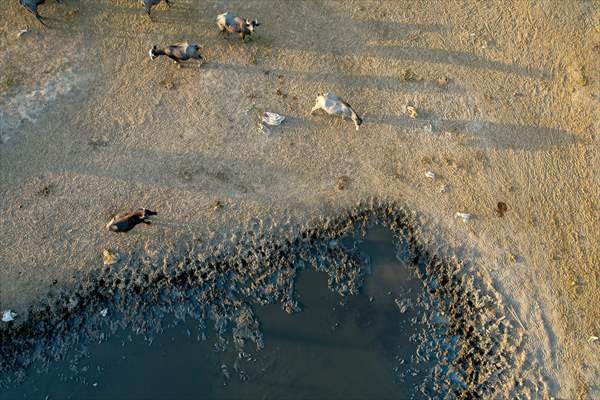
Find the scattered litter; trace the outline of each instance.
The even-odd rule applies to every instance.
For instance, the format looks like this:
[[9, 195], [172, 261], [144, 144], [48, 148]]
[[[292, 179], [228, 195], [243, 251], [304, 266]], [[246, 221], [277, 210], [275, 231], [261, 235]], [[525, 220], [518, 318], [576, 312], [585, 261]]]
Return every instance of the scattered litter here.
[[469, 213], [456, 212], [455, 214], [455, 218], [461, 218], [465, 223], [469, 221], [472, 217], [473, 216]]
[[118, 254], [117, 254], [106, 249], [103, 249], [102, 253], [104, 266], [105, 265], [106, 266], [112, 265], [118, 262], [120, 258], [119, 258]]
[[17, 314], [11, 311], [11, 310], [7, 310], [3, 312], [2, 319], [3, 322], [10, 322], [14, 320], [17, 315]]
[[266, 125], [273, 126], [277, 126], [281, 124], [285, 119], [285, 117], [276, 113], [268, 112], [264, 112], [263, 114], [261, 123], [259, 125], [259, 130], [263, 133], [267, 135], [272, 135], [272, 130]]
[[19, 38], [21, 38], [23, 35], [28, 33], [32, 31], [31, 30], [29, 26], [26, 26], [25, 28], [18, 31], [17, 36]]
[[435, 173], [431, 171], [427, 171], [425, 174], [426, 177], [431, 179], [435, 179], [436, 177]]
[[265, 111], [262, 118], [262, 122], [268, 125], [275, 126], [277, 126], [281, 124], [285, 119], [285, 117], [276, 113], [266, 112]]
[[449, 191], [449, 189], [448, 185], [444, 184], [442, 184], [439, 189], [439, 190], [441, 193], [445, 193]]
[[591, 343], [593, 343], [599, 340], [600, 340], [600, 338], [597, 336], [590, 336], [589, 341]]
[[100, 314], [102, 317], [106, 317], [108, 313], [108, 309], [106, 308], [102, 309], [102, 311], [101, 309]]
[[410, 105], [407, 105], [405, 109], [406, 113], [410, 118], [415, 119], [416, 119], [418, 115], [415, 107]]

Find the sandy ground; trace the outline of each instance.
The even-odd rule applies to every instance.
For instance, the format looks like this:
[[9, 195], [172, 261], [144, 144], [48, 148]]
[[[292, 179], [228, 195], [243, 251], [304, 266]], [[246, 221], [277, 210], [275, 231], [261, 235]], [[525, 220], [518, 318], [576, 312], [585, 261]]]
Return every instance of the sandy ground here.
[[[43, 28], [13, 0], [0, 3], [0, 306], [25, 316], [28, 305], [42, 301], [53, 285], [69, 285], [76, 272], [100, 267], [102, 248], [125, 252], [158, 244], [168, 247], [182, 241], [219, 241], [258, 219], [268, 218], [272, 225], [301, 224], [315, 216], [332, 214], [370, 196], [393, 200], [415, 211], [422, 220], [422, 236], [436, 251], [472, 260], [504, 299], [527, 334], [527, 349], [548, 378], [552, 394], [560, 398], [600, 397], [600, 344], [589, 339], [600, 334], [600, 228], [600, 154], [600, 5], [597, 1], [375, 2], [353, 1], [174, 1], [174, 8], [158, 7], [153, 24], [144, 16], [137, 0], [66, 0], [62, 5], [51, 2], [40, 7], [51, 28]], [[200, 43], [208, 62], [200, 68], [193, 64], [179, 69], [165, 59], [150, 60], [147, 54], [152, 44], [168, 44], [186, 39]], [[317, 93], [328, 89], [343, 97], [364, 115], [364, 125], [357, 133], [351, 123], [324, 115], [308, 116]], [[111, 234], [102, 228], [111, 213], [142, 206], [158, 210], [160, 216], [154, 226], [143, 226], [126, 235]], [[263, 22], [256, 36], [243, 45], [237, 37], [222, 38], [214, 24], [215, 15], [228, 9]], [[265, 109], [285, 115], [289, 119], [269, 137], [257, 132], [256, 123]], [[453, 217], [456, 212], [470, 212], [474, 217], [467, 223]], [[509, 205], [503, 218], [494, 211], [499, 201]], [[406, 105], [416, 107], [417, 119], [406, 116]], [[213, 212], [211, 203], [218, 200], [224, 207]], [[336, 188], [341, 179], [349, 182], [343, 191]], [[28, 24], [33, 32], [16, 36]], [[427, 170], [436, 173], [434, 181], [424, 176]]]

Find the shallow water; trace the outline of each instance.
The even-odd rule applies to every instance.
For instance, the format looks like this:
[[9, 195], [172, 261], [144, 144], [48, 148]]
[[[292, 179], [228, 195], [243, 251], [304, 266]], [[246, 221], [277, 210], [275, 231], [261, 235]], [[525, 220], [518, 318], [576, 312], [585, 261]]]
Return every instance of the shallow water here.
[[56, 362], [47, 374], [32, 373], [21, 385], [10, 388], [0, 395], [1, 399], [160, 398], [249, 398], [253, 399], [352, 398], [420, 398], [415, 388], [423, 381], [429, 367], [426, 363], [411, 363], [417, 351], [417, 344], [409, 338], [422, 329], [420, 325], [418, 298], [424, 287], [414, 272], [414, 266], [404, 264], [397, 259], [391, 233], [383, 228], [374, 228], [358, 247], [371, 258], [371, 270], [359, 295], [344, 298], [328, 289], [326, 273], [305, 270], [300, 273], [296, 289], [303, 311], [291, 315], [284, 312], [279, 305], [255, 306], [264, 336], [265, 349], [244, 353], [214, 351], [214, 335], [208, 334], [205, 341], [199, 335], [194, 320], [167, 329], [149, 345], [142, 337], [123, 331], [103, 343], [90, 345], [88, 358], [79, 363], [77, 372], [71, 371], [68, 363]]

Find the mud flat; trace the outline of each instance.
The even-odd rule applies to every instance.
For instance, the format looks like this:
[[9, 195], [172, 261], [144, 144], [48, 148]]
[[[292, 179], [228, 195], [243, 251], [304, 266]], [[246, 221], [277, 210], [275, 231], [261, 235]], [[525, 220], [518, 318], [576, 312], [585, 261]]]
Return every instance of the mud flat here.
[[[306, 269], [324, 272], [330, 289], [346, 302], [359, 292], [367, 275], [372, 275], [371, 263], [360, 250], [360, 242], [377, 223], [392, 230], [398, 259], [412, 266], [416, 285], [422, 293], [404, 297], [397, 293], [411, 287], [395, 288], [395, 305], [400, 313], [417, 306], [409, 315], [421, 326], [409, 335], [416, 348], [409, 361], [397, 357], [394, 370], [403, 381], [409, 373], [410, 388], [415, 388], [415, 375], [420, 378], [413, 396], [474, 398], [518, 395], [524, 397], [547, 396], [549, 388], [522, 348], [522, 335], [494, 292], [481, 288], [481, 277], [457, 260], [443, 260], [428, 253], [414, 238], [404, 212], [385, 207], [355, 209], [343, 218], [327, 221], [316, 227], [285, 238], [276, 238], [249, 233], [222, 255], [206, 257], [203, 253], [194, 253], [177, 263], [165, 263], [165, 257], [146, 257], [139, 263], [120, 263], [101, 273], [81, 276], [77, 289], [70, 288], [58, 293], [54, 302], [31, 310], [27, 321], [6, 327], [1, 331], [3, 384], [11, 386], [13, 380], [27, 382], [26, 371], [48, 368], [54, 360], [69, 355], [68, 363], [75, 372], [89, 363], [85, 343], [111, 341], [110, 331], [130, 331], [151, 341], [167, 327], [169, 320], [191, 321], [195, 338], [215, 334], [214, 348], [218, 351], [260, 355], [264, 346], [264, 337], [256, 315], [259, 305], [277, 304], [288, 313], [301, 312], [295, 286], [297, 275]], [[379, 277], [381, 288], [394, 286], [392, 279]], [[380, 292], [372, 300], [383, 301]], [[304, 285], [306, 292], [313, 290]]]
[[[194, 319], [169, 324], [167, 315], [161, 322], [163, 332], [151, 336], [137, 335], [127, 328], [106, 336], [106, 340], [86, 346], [88, 356], [71, 363], [67, 362], [78, 350], [72, 349], [62, 362], [53, 362], [47, 373], [37, 374], [30, 371], [24, 382], [5, 390], [0, 397], [17, 399], [40, 398], [155, 398], [288, 398], [420, 398], [424, 395], [418, 390], [431, 368], [434, 360], [423, 360], [416, 351], [424, 336], [421, 317], [425, 310], [421, 299], [426, 293], [413, 265], [398, 261], [404, 257], [394, 245], [392, 233], [383, 227], [374, 227], [357, 247], [364, 258], [365, 281], [359, 295], [341, 296], [328, 288], [326, 264], [319, 268], [320, 272], [311, 268], [298, 270], [294, 291], [301, 306], [301, 312], [287, 314], [279, 304], [261, 306], [253, 305], [264, 340], [265, 347], [258, 352], [252, 344], [241, 351], [217, 351], [212, 324], [205, 325]], [[355, 238], [347, 237], [343, 242], [352, 249]]]

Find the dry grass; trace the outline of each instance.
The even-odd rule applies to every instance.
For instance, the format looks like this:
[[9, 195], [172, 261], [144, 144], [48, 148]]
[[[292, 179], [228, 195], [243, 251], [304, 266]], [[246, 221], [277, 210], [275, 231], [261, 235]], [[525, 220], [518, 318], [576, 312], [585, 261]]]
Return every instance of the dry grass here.
[[[598, 204], [600, 186], [598, 141], [600, 129], [598, 90], [599, 53], [598, 10], [596, 2], [562, 1], [532, 2], [411, 2], [294, 2], [294, 6], [268, 1], [230, 3], [237, 12], [264, 21], [253, 39], [242, 45], [238, 37], [222, 38], [217, 32], [213, 17], [222, 10], [204, 2], [178, 1], [172, 9], [156, 9], [154, 24], [130, 1], [71, 2], [63, 6], [51, 2], [40, 11], [50, 17], [51, 30], [42, 28], [12, 2], [0, 4], [0, 47], [6, 50], [0, 69], [24, 71], [17, 91], [0, 90], [0, 104], [19, 98], [19, 104], [36, 110], [24, 116], [21, 108], [0, 109], [0, 133], [12, 138], [0, 145], [0, 241], [16, 245], [0, 248], [0, 306], [21, 310], [45, 293], [54, 278], [68, 284], [72, 271], [99, 265], [104, 247], [126, 253], [147, 243], [235, 230], [256, 216], [301, 223], [314, 215], [339, 209], [371, 195], [402, 201], [427, 218], [433, 248], [463, 248], [482, 270], [529, 330], [528, 346], [562, 398], [598, 394], [597, 347], [586, 340], [600, 332], [597, 294], [600, 290]], [[106, 212], [143, 206], [157, 208], [161, 223], [120, 238], [101, 230]], [[179, 69], [162, 59], [150, 61], [146, 53], [153, 44], [165, 44], [182, 39], [199, 41], [209, 62], [199, 68]], [[350, 123], [322, 115], [307, 117], [317, 92], [330, 90], [347, 99], [366, 119], [358, 133]], [[257, 132], [255, 109], [277, 112], [288, 117], [275, 136], [267, 138]], [[468, 225], [452, 217], [456, 211], [474, 214]], [[36, 31], [17, 39], [15, 33], [28, 23]], [[416, 108], [416, 119], [405, 115], [406, 105]], [[501, 218], [497, 211], [500, 202], [509, 205]], [[205, 207], [216, 199], [227, 207]], [[437, 175], [433, 180], [423, 176], [429, 169]], [[39, 197], [40, 187], [53, 188]]]

